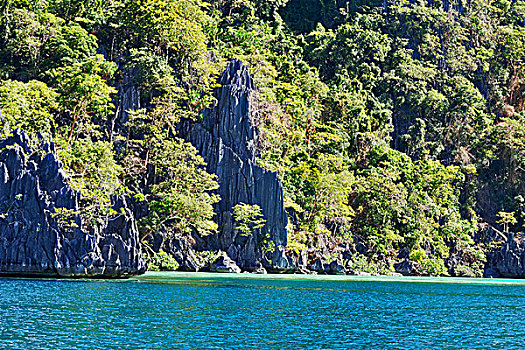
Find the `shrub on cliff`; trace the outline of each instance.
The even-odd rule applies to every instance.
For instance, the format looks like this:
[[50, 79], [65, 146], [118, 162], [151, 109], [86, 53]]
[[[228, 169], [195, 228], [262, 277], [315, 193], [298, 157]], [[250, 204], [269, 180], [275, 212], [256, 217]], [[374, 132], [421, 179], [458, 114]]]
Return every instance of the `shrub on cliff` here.
[[58, 96], [57, 92], [42, 82], [33, 80], [26, 83], [10, 80], [0, 82], [0, 106], [2, 122], [7, 124], [11, 128], [19, 127], [31, 133], [35, 133], [40, 132], [49, 137], [53, 136], [55, 132], [55, 125], [54, 114], [58, 108], [57, 98]]

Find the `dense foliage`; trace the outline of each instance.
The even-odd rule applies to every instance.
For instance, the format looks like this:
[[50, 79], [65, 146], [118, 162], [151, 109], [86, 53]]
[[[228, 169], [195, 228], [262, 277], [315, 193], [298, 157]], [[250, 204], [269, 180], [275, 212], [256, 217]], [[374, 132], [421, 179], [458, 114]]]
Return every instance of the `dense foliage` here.
[[[521, 181], [525, 167], [525, 8], [522, 1], [451, 1], [241, 0], [8, 0], [0, 6], [0, 100], [3, 123], [55, 140], [74, 186], [84, 194], [88, 227], [111, 214], [111, 197], [124, 192], [147, 205], [147, 214], [140, 220], [143, 236], [161, 232], [165, 235], [183, 235], [193, 231], [205, 235], [217, 229], [213, 216], [217, 180], [203, 170], [203, 161], [192, 146], [179, 139], [177, 126], [181, 120], [197, 120], [202, 109], [213, 104], [212, 93], [216, 78], [229, 59], [236, 57], [248, 64], [258, 89], [252, 113], [260, 131], [258, 163], [279, 174], [284, 186], [286, 206], [290, 219], [288, 252], [311, 258], [333, 252], [345, 244], [354, 247], [353, 264], [373, 271], [388, 272], [405, 259], [410, 260], [421, 274], [479, 275], [483, 265], [485, 245], [473, 241], [480, 224], [489, 224], [505, 232], [519, 231], [525, 222], [525, 193]], [[236, 209], [237, 227], [246, 235], [263, 224], [256, 208], [242, 205]], [[129, 84], [139, 87], [140, 104], [128, 110], [116, 88]], [[461, 256], [461, 264], [448, 261], [451, 255]]]

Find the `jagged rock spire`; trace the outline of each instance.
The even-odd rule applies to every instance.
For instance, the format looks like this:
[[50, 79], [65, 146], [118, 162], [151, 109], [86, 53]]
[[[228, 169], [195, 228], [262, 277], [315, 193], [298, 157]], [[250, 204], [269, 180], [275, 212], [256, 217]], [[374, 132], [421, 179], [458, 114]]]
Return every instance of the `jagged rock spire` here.
[[[271, 268], [288, 269], [289, 261], [283, 257], [282, 249], [287, 243], [287, 235], [286, 228], [288, 221], [283, 202], [283, 192], [281, 183], [276, 174], [266, 170], [255, 164], [255, 146], [257, 139], [257, 131], [251, 120], [250, 98], [255, 89], [247, 67], [241, 61], [234, 59], [229, 64], [219, 80], [220, 87], [215, 91], [217, 105], [203, 113], [203, 119], [189, 130], [187, 139], [198, 149], [208, 165], [208, 171], [217, 175], [220, 187], [218, 192], [222, 199], [216, 207], [217, 218], [220, 232], [204, 238], [199, 244], [201, 249], [223, 250], [244, 269], [251, 269], [262, 263]], [[261, 233], [250, 237], [241, 236], [234, 228], [232, 217], [232, 208], [239, 203], [256, 204], [260, 206], [267, 222]], [[265, 259], [260, 252], [259, 243], [266, 233], [278, 248], [271, 259]]]

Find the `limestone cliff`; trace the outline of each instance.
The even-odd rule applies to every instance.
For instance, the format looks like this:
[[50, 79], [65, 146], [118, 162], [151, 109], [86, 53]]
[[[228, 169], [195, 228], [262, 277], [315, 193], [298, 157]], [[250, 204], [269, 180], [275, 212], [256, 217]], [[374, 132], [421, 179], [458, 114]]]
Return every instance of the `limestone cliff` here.
[[31, 147], [30, 142], [25, 133], [16, 130], [9, 138], [0, 141], [0, 274], [46, 276], [79, 277], [122, 277], [145, 272], [145, 265], [141, 256], [137, 229], [131, 212], [125, 198], [114, 198], [114, 206], [119, 214], [108, 219], [106, 223], [90, 232], [81, 230], [82, 218], [77, 213], [70, 218], [76, 223], [65, 230], [57, 221], [56, 208], [66, 208], [76, 212], [79, 208], [80, 194], [74, 191], [69, 185], [61, 164], [53, 153], [53, 146], [45, 143], [39, 151]]
[[[207, 163], [207, 170], [217, 175], [220, 187], [218, 191], [221, 200], [216, 207], [217, 220], [219, 225], [219, 233], [203, 238], [196, 243], [199, 250], [224, 250], [242, 269], [253, 270], [262, 264], [271, 269], [290, 269], [289, 261], [283, 255], [283, 248], [287, 243], [287, 235], [286, 228], [288, 221], [283, 202], [283, 192], [281, 184], [276, 174], [262, 168], [256, 164], [256, 148], [258, 133], [252, 122], [250, 98], [255, 88], [247, 68], [238, 60], [233, 60], [219, 79], [220, 86], [215, 93], [217, 103], [215, 107], [204, 111], [202, 120], [186, 128], [186, 137], [198, 150]], [[267, 222], [261, 231], [247, 237], [241, 235], [234, 227], [232, 216], [232, 208], [238, 203], [256, 204], [260, 206]], [[275, 251], [263, 256], [259, 245], [264, 235], [268, 235], [275, 244]]]

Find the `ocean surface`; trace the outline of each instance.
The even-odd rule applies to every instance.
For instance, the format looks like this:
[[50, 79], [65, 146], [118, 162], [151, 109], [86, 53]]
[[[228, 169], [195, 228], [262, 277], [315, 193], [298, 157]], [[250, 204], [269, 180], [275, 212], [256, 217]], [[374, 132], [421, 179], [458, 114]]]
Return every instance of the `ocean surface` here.
[[525, 281], [436, 278], [412, 278], [227, 274], [185, 273], [149, 273], [138, 278], [116, 281], [102, 280], [0, 279], [0, 349], [525, 349]]

